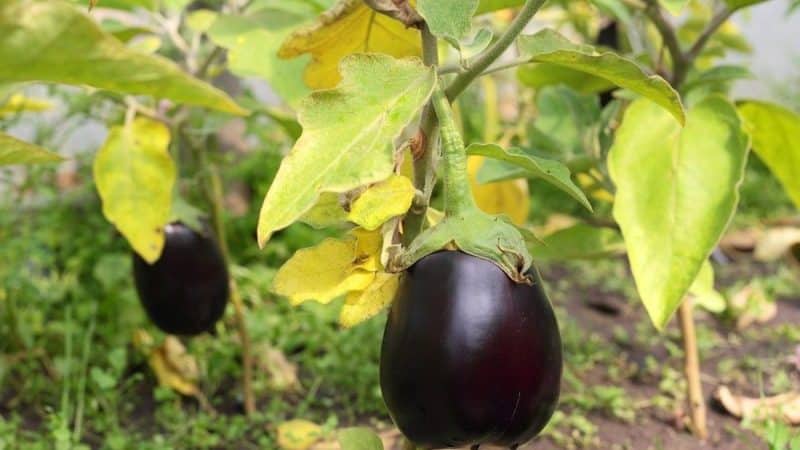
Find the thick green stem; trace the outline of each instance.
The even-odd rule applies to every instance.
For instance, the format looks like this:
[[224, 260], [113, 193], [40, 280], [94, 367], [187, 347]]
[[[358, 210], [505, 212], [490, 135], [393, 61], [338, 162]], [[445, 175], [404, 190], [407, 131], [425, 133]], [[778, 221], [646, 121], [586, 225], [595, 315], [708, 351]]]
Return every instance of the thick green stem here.
[[475, 209], [476, 205], [472, 196], [467, 169], [467, 157], [462, 139], [452, 114], [452, 110], [448, 100], [441, 89], [437, 89], [433, 96], [433, 103], [440, 125], [442, 152], [442, 163], [444, 180], [445, 216], [458, 216], [471, 209]]
[[477, 59], [467, 71], [458, 75], [446, 89], [447, 99], [454, 100], [476, 78], [480, 75], [504, 53], [522, 31], [545, 2], [547, 0], [528, 0], [511, 23], [509, 27], [497, 41]]
[[[404, 232], [403, 237], [404, 245], [407, 245], [422, 231], [430, 197], [435, 183], [435, 152], [431, 151], [436, 140], [438, 132], [438, 126], [431, 102], [427, 102], [421, 114], [419, 131], [421, 139], [419, 152], [414, 162], [414, 180], [415, 188], [424, 194], [416, 197], [411, 209], [404, 220], [403, 226]], [[436, 37], [431, 33], [427, 25], [422, 25], [421, 34], [423, 53], [423, 61], [426, 66], [436, 66], [438, 62], [438, 45]]]

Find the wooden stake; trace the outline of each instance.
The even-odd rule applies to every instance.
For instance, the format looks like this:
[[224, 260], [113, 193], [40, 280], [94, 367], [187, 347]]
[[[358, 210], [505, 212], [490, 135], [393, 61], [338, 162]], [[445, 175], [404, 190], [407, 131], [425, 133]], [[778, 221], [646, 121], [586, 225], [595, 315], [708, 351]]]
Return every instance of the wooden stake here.
[[679, 308], [679, 317], [685, 356], [685, 374], [687, 382], [688, 397], [690, 405], [691, 428], [694, 435], [702, 440], [707, 439], [706, 410], [700, 377], [700, 367], [693, 313], [693, 304], [691, 299], [686, 299]]

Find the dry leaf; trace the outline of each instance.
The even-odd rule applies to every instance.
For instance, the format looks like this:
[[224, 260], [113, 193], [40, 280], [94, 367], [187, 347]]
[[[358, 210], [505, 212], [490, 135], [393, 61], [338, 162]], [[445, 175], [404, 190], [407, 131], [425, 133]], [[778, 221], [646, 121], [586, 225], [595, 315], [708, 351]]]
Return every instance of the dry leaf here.
[[733, 256], [738, 253], [748, 253], [753, 252], [762, 234], [762, 231], [756, 228], [746, 228], [748, 229], [735, 230], [724, 235], [719, 244], [719, 247], [729, 256]]
[[750, 283], [731, 296], [730, 301], [730, 306], [737, 318], [737, 329], [741, 330], [754, 323], [765, 323], [772, 319], [777, 313], [777, 304], [769, 298], [760, 283], [757, 280]]
[[290, 362], [282, 351], [268, 344], [263, 344], [256, 352], [256, 363], [259, 368], [268, 374], [270, 388], [279, 392], [296, 391], [301, 387], [298, 377], [298, 368], [294, 363]]
[[767, 230], [759, 240], [756, 246], [754, 256], [756, 260], [763, 261], [773, 261], [778, 259], [782, 256], [795, 244], [800, 243], [800, 228], [790, 227], [780, 227]]
[[770, 418], [783, 420], [793, 425], [800, 425], [800, 393], [796, 392], [792, 392], [769, 397], [759, 398], [753, 398], [733, 394], [727, 386], [721, 386], [717, 391], [715, 395], [718, 400], [729, 413], [734, 416], [740, 418], [752, 418], [765, 419]]
[[149, 356], [148, 361], [156, 376], [160, 385], [169, 387], [184, 395], [195, 396], [200, 392], [196, 384], [199, 374], [197, 363], [193, 356], [187, 353], [185, 348], [175, 336], [167, 336], [163, 344], [153, 349]]

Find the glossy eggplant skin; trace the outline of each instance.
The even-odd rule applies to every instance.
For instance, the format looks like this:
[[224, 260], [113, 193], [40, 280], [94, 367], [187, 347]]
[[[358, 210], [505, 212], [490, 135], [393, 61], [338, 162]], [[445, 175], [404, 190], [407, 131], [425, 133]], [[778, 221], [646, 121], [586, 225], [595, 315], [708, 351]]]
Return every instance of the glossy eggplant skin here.
[[406, 272], [388, 318], [383, 340], [380, 367], [380, 381], [385, 403], [396, 425], [416, 445], [425, 448], [442, 448], [487, 444], [514, 447], [529, 440], [539, 433], [552, 416], [558, 401], [562, 368], [561, 342], [555, 315], [534, 269], [535, 284], [531, 285], [515, 283], [492, 262], [455, 251], [444, 251], [429, 255], [419, 261]]
[[220, 250], [214, 240], [195, 231], [180, 223], [172, 223], [165, 227], [165, 245], [161, 256], [154, 264], [150, 265], [135, 253], [133, 263], [135, 284], [140, 300], [150, 319], [162, 330], [168, 333], [180, 335], [196, 335], [210, 330], [223, 314], [229, 297], [229, 280], [227, 268]]

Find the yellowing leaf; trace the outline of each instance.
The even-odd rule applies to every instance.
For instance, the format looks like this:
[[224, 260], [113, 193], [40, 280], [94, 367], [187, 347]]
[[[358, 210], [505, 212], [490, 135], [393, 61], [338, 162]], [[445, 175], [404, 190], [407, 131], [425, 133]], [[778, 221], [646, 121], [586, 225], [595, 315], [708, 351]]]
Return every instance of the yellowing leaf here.
[[57, 162], [63, 159], [57, 154], [36, 145], [25, 142], [0, 132], [0, 166], [16, 164], [38, 164], [52, 162]]
[[167, 336], [163, 344], [153, 349], [149, 356], [148, 361], [158, 380], [159, 385], [171, 388], [184, 395], [196, 395], [200, 392], [196, 384], [199, 374], [197, 363], [193, 356], [187, 353], [185, 348], [175, 336]]
[[352, 292], [348, 295], [341, 311], [339, 320], [341, 325], [348, 328], [356, 325], [376, 315], [392, 303], [395, 294], [399, 285], [399, 274], [387, 273], [380, 272], [376, 274], [374, 281], [363, 291], [356, 292]]
[[126, 48], [124, 44], [103, 30], [85, 13], [64, 0], [5, 0], [0, 3], [0, 62], [0, 81], [39, 81], [91, 86], [123, 93], [151, 95], [193, 105], [208, 107], [236, 114], [247, 113], [224, 92], [187, 74], [172, 62], [162, 57], [143, 54]]
[[409, 179], [402, 176], [394, 175], [385, 180], [369, 188], [354, 201], [347, 218], [367, 230], [375, 230], [392, 217], [398, 216], [406, 213], [411, 206], [415, 193], [415, 188]]
[[322, 429], [319, 425], [306, 420], [296, 419], [281, 423], [277, 427], [277, 443], [281, 450], [306, 450], [309, 448], [322, 437]]
[[340, 195], [332, 192], [324, 192], [320, 194], [319, 199], [315, 205], [299, 219], [301, 221], [315, 228], [324, 228], [343, 224], [348, 221], [347, 213], [342, 206], [340, 199]]
[[468, 160], [468, 169], [473, 196], [480, 209], [489, 214], [505, 214], [517, 225], [523, 224], [527, 219], [530, 207], [530, 200], [527, 182], [523, 180], [513, 180], [484, 184], [477, 184], [477, 174], [484, 162], [484, 157], [472, 156]]
[[739, 112], [743, 120], [745, 128], [752, 139], [753, 150], [780, 182], [796, 206], [800, 209], [800, 143], [797, 138], [800, 134], [800, 115], [792, 111], [777, 105], [762, 102], [748, 101], [739, 107]]
[[283, 58], [290, 58], [308, 53], [312, 54], [312, 60], [306, 69], [304, 77], [306, 84], [313, 89], [323, 89], [335, 87], [341, 78], [338, 69], [339, 63], [344, 57], [356, 53], [383, 53], [399, 58], [409, 56], [418, 56], [421, 52], [421, 44], [418, 30], [407, 28], [400, 22], [371, 10], [362, 0], [341, 0], [328, 11], [321, 15], [315, 23], [292, 34], [283, 44], [278, 55]]
[[95, 157], [93, 172], [98, 191], [102, 200], [103, 212], [106, 218], [115, 225], [137, 253], [152, 264], [159, 258], [164, 244], [163, 228], [170, 219], [173, 186], [176, 178], [176, 168], [168, 152], [170, 133], [166, 126], [158, 122], [140, 117], [127, 126], [112, 127], [104, 144]]
[[355, 228], [350, 234], [355, 237], [355, 250], [354, 269], [358, 269], [376, 272], [383, 269], [380, 263], [380, 255], [382, 247], [382, 234], [378, 231], [369, 231], [359, 228]]
[[394, 172], [394, 140], [411, 120], [431, 94], [436, 81], [435, 72], [415, 59], [398, 60], [384, 55], [353, 55], [341, 62], [344, 78], [337, 90], [315, 92], [300, 108], [299, 121], [303, 126], [303, 133], [288, 156], [284, 159], [265, 199], [259, 216], [258, 239], [260, 246], [266, 243], [274, 231], [286, 227], [311, 209], [323, 192], [344, 193], [362, 186], [385, 180]]
[[608, 157], [610, 174], [617, 188], [613, 214], [622, 231], [637, 290], [655, 326], [661, 330], [681, 303], [704, 263], [729, 224], [739, 200], [738, 187], [742, 180], [747, 159], [748, 142], [734, 107], [722, 97], [709, 96], [689, 111], [685, 127], [681, 127], [666, 111], [646, 99], [637, 100], [628, 107]]
[[340, 296], [355, 290], [363, 290], [371, 283], [375, 276], [373, 272], [353, 268], [357, 261], [356, 246], [356, 239], [351, 238], [340, 240], [329, 238], [325, 240], [317, 246], [300, 250], [280, 268], [274, 279], [272, 289], [275, 293], [288, 297], [292, 303], [296, 305], [309, 300], [315, 300], [322, 303], [327, 303]]
[[37, 112], [46, 111], [52, 108], [52, 104], [48, 101], [33, 98], [29, 98], [21, 94], [13, 94], [4, 103], [0, 105], [0, 118], [6, 117], [18, 114], [22, 112]]

